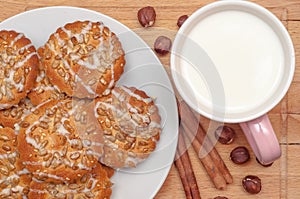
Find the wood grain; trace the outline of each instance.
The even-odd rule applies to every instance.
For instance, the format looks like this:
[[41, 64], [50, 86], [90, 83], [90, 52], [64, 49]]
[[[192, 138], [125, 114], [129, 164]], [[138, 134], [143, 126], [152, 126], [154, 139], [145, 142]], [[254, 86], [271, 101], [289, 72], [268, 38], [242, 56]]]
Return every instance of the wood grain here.
[[[225, 191], [215, 190], [191, 146], [189, 152], [201, 194], [202, 198], [207, 199], [220, 195], [226, 196], [229, 198], [249, 199], [254, 198], [270, 198], [274, 199], [281, 198], [298, 199], [300, 192], [300, 163], [300, 135], [299, 131], [300, 127], [300, 64], [298, 61], [300, 58], [300, 0], [255, 0], [255, 2], [265, 7], [275, 14], [283, 23], [287, 28], [292, 38], [295, 47], [296, 57], [296, 68], [295, 75], [292, 86], [287, 95], [275, 108], [270, 111], [269, 115], [281, 145], [282, 151], [282, 157], [271, 166], [266, 168], [259, 165], [251, 151], [251, 160], [245, 165], [235, 166], [229, 159], [229, 153], [235, 146], [244, 145], [250, 148], [245, 139], [238, 125], [234, 124], [229, 124], [237, 131], [237, 138], [233, 144], [227, 146], [216, 144], [217, 149], [232, 173], [234, 179], [234, 183], [228, 187]], [[76, 0], [69, 1], [65, 0], [0, 0], [0, 21], [27, 10], [48, 6], [67, 5], [88, 8], [102, 13], [111, 16], [132, 29], [139, 34], [152, 48], [155, 38], [160, 35], [167, 33], [170, 38], [174, 38], [177, 30], [176, 21], [179, 16], [185, 14], [189, 15], [199, 8], [213, 1], [214, 0], [175, 0], [153, 1], [129, 0], [125, 2], [118, 0], [90, 0], [88, 1]], [[155, 197], [157, 199], [183, 198], [185, 197], [178, 173], [173, 165], [164, 184]], [[154, 6], [157, 12], [157, 20], [154, 27], [146, 30], [141, 28], [136, 18], [137, 9], [147, 5]], [[241, 179], [248, 174], [258, 175], [262, 180], [263, 187], [261, 192], [257, 195], [250, 195], [244, 192], [241, 185]], [[216, 124], [207, 119], [202, 116], [201, 120], [204, 126], [208, 129]], [[162, 57], [158, 57], [169, 72], [169, 55]]]

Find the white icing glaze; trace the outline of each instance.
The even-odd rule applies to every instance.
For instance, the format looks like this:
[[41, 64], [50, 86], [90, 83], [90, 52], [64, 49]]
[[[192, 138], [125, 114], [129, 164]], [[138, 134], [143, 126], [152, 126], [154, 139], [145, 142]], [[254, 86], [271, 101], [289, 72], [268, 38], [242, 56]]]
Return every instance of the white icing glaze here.
[[135, 157], [127, 156], [126, 161], [125, 159], [125, 164], [128, 168], [131, 164], [132, 162], [135, 166], [136, 165], [143, 161], [143, 159]]
[[[65, 41], [62, 39], [60, 37], [58, 33], [55, 33], [54, 36], [58, 42], [58, 43], [60, 46], [64, 46], [65, 45]], [[65, 32], [65, 31], [64, 30], [64, 32]]]
[[98, 142], [91, 142], [91, 146], [101, 146], [99, 147], [103, 146], [103, 144]]
[[[114, 72], [114, 60], [111, 64], [110, 62], [111, 72], [111, 80], [108, 85], [107, 89], [105, 90], [103, 94], [106, 95], [107, 95], [111, 92], [111, 88], [113, 87], [115, 81]], [[114, 46], [113, 45], [109, 45], [109, 57], [113, 57], [113, 50]], [[109, 40], [109, 44], [113, 43], [112, 42], [112, 34], [110, 31]]]
[[26, 56], [25, 59], [21, 60], [22, 61], [16, 62], [18, 63], [14, 65], [14, 69], [17, 69], [21, 67], [30, 59], [31, 59], [32, 55], [33, 56], [38, 54], [36, 52], [32, 52]]
[[[70, 136], [70, 132], [66, 130], [64, 126], [63, 126], [61, 123], [56, 131], [56, 133], [57, 133], [66, 137], [68, 137], [69, 134]], [[67, 119], [63, 118], [62, 121], [65, 121]], [[69, 142], [71, 141], [69, 140], [68, 140]]]
[[0, 104], [0, 110], [10, 108], [12, 105], [13, 104]]
[[104, 140], [106, 146], [110, 147], [111, 148], [116, 149], [120, 147], [115, 143], [114, 143], [107, 139]]
[[11, 47], [20, 39], [25, 36], [23, 35], [25, 34], [20, 33], [13, 39], [15, 40], [11, 41], [10, 46]]
[[2, 195], [4, 195], [9, 196], [11, 191], [11, 188], [4, 188], [6, 189], [2, 189], [1, 194]]
[[43, 79], [44, 81], [45, 76], [45, 72], [42, 70], [40, 70], [39, 75], [37, 77], [36, 82], [38, 82], [38, 83], [42, 81]]
[[17, 175], [21, 176], [20, 175], [30, 174], [31, 173], [27, 170], [29, 169], [24, 168], [24, 169], [17, 172]]
[[14, 152], [10, 154], [0, 154], [0, 159], [5, 159], [17, 157], [17, 152]]
[[34, 175], [41, 176], [45, 176], [45, 177], [54, 179], [67, 183], [64, 178], [57, 176], [58, 175], [53, 175], [48, 173], [40, 172], [33, 172]]
[[150, 125], [151, 123], [151, 127], [156, 128], [161, 128], [161, 124], [157, 123], [158, 122], [151, 121]]
[[90, 150], [86, 152], [88, 155], [92, 155], [98, 158], [99, 158], [103, 156], [104, 155], [96, 152], [97, 151]]
[[126, 92], [129, 94], [127, 95], [129, 95], [136, 98], [137, 99], [144, 102], [148, 104], [149, 103], [153, 101], [152, 98], [148, 97], [150, 98], [144, 98], [137, 94], [136, 94], [129, 89], [123, 86], [120, 86], [120, 90], [121, 89]]
[[24, 194], [22, 193], [23, 189], [25, 188], [19, 185], [16, 186], [11, 188], [12, 191], [14, 192], [18, 192], [22, 195]]
[[[42, 190], [34, 189], [30, 189], [30, 192], [34, 192], [40, 194], [44, 194], [48, 192], [44, 190]], [[43, 183], [41, 181], [38, 182]], [[38, 181], [38, 180], [37, 179], [37, 181]]]
[[22, 164], [25, 165], [43, 165], [43, 162], [39, 162], [27, 161], [23, 161]]
[[28, 136], [31, 131], [31, 129], [34, 125], [35, 126], [39, 124], [39, 121], [36, 121], [28, 127], [25, 132], [26, 136], [25, 140], [26, 140], [27, 143], [31, 144], [34, 148], [39, 149], [41, 148], [41, 144], [38, 144], [35, 139], [32, 138]]
[[0, 184], [4, 182], [5, 181], [10, 181], [8, 182], [13, 181], [11, 180], [18, 178], [16, 179], [20, 178], [20, 176], [16, 174], [13, 174], [9, 176], [4, 179], [2, 179], [0, 180]]
[[38, 90], [43, 89], [45, 91], [57, 91], [57, 89], [53, 86], [49, 86], [39, 85], [39, 86], [31, 90], [34, 91], [40, 91]]

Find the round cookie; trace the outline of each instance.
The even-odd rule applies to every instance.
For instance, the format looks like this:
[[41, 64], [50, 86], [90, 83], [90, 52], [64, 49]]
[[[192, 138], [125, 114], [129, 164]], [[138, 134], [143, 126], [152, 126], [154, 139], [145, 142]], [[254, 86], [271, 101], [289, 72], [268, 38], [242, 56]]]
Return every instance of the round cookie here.
[[28, 98], [23, 98], [19, 103], [19, 104], [8, 109], [0, 110], [0, 124], [4, 126], [5, 127], [9, 127], [14, 129], [15, 124], [16, 124], [21, 121], [23, 115], [24, 116], [25, 114], [29, 114], [32, 108], [34, 108], [33, 104], [31, 102]]
[[109, 177], [106, 171], [100, 163], [97, 163], [96, 167], [90, 172], [81, 177], [75, 182], [71, 184], [57, 184], [34, 180], [31, 182], [30, 187], [29, 199], [47, 199], [51, 198], [62, 199], [70, 199], [68, 198], [77, 199], [83, 199], [81, 198], [90, 199], [106, 199], [110, 198], [112, 192], [111, 188], [112, 184], [109, 179]]
[[88, 113], [93, 111], [89, 101], [67, 99], [65, 100], [53, 100], [41, 105], [35, 110], [21, 121], [19, 126], [18, 145], [18, 149], [20, 153], [20, 158], [25, 167], [32, 173], [34, 177], [40, 180], [57, 183], [71, 183], [79, 177], [92, 170], [97, 162], [98, 153], [103, 154], [101, 146], [103, 139], [98, 129], [94, 128], [96, 122], [94, 117], [88, 117]]
[[140, 162], [147, 158], [156, 147], [156, 142], [160, 139], [161, 127], [160, 123], [161, 119], [158, 110], [152, 99], [146, 95], [146, 93], [133, 87], [129, 88], [124, 86], [120, 87], [115, 87], [112, 91], [110, 95], [95, 99], [94, 113], [97, 118], [104, 135], [104, 154], [99, 159], [102, 163], [113, 168], [130, 167], [135, 167]]
[[16, 149], [17, 141], [17, 137], [13, 129], [9, 128], [0, 128], [0, 147], [1, 145], [0, 152], [0, 198], [5, 198], [20, 199], [27, 198], [29, 190], [29, 184], [31, 180], [31, 176], [27, 169], [23, 169], [19, 161], [19, 154]]
[[101, 164], [101, 165], [106, 172], [108, 177], [111, 178], [114, 174], [115, 170], [114, 169], [103, 164]]
[[22, 33], [18, 33], [14, 31], [1, 30], [0, 33], [0, 109], [5, 109], [18, 104], [21, 99], [25, 98], [27, 94], [32, 88], [36, 78], [37, 74], [38, 66], [39, 62], [35, 47], [34, 47], [29, 39], [25, 37]]
[[93, 98], [104, 95], [108, 95], [123, 72], [125, 63], [124, 54], [121, 44], [115, 34], [110, 31], [108, 27], [104, 26], [102, 22], [80, 21], [66, 24], [64, 27], [58, 28], [56, 32], [51, 35], [44, 47], [44, 56], [43, 61], [45, 66], [46, 74], [52, 84], [57, 86], [62, 91], [68, 95], [80, 98]]
[[43, 53], [44, 53], [44, 49], [43, 48], [39, 48], [38, 50], [38, 54], [41, 61], [39, 65], [39, 69], [37, 78], [32, 90], [28, 94], [28, 96], [34, 105], [36, 106], [50, 99], [58, 100], [62, 99], [66, 99], [67, 97], [64, 93], [60, 91], [58, 87], [51, 84], [45, 73], [45, 69], [43, 63], [44, 63], [42, 59], [44, 58]]

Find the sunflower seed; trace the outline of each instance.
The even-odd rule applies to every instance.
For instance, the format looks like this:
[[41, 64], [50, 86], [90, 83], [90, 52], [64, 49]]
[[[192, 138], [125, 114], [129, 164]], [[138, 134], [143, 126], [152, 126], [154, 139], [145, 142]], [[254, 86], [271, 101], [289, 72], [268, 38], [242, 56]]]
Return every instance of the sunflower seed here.
[[3, 146], [2, 144], [2, 149], [6, 151], [11, 151], [11, 147], [8, 145], [4, 144]]

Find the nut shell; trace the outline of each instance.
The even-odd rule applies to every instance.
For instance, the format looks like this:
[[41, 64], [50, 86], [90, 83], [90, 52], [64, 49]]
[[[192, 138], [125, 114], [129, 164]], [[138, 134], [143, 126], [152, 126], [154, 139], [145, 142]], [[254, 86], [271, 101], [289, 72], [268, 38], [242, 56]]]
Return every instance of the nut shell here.
[[237, 147], [231, 151], [230, 156], [231, 160], [236, 164], [243, 164], [249, 161], [250, 160], [250, 156], [249, 152], [247, 148], [243, 146], [238, 146], [240, 147]]
[[156, 13], [154, 8], [150, 6], [148, 6], [141, 8], [138, 12], [137, 14], [138, 20], [141, 25], [146, 28], [149, 27], [153, 26], [155, 22], [156, 18]]
[[258, 194], [261, 190], [261, 179], [259, 177], [252, 175], [248, 175], [247, 177], [246, 175], [242, 181], [242, 184], [245, 190], [246, 191], [251, 194]]
[[183, 24], [188, 18], [188, 15], [183, 15], [179, 17], [177, 21], [177, 26], [180, 28]]
[[164, 36], [160, 36], [155, 40], [154, 44], [154, 48], [155, 52], [159, 53], [157, 54], [165, 55], [170, 52], [172, 44], [172, 42], [168, 37]]
[[234, 141], [235, 137], [235, 133], [234, 129], [228, 126], [223, 125], [221, 126], [220, 126], [216, 129], [215, 134], [215, 138], [222, 144], [230, 144]]

